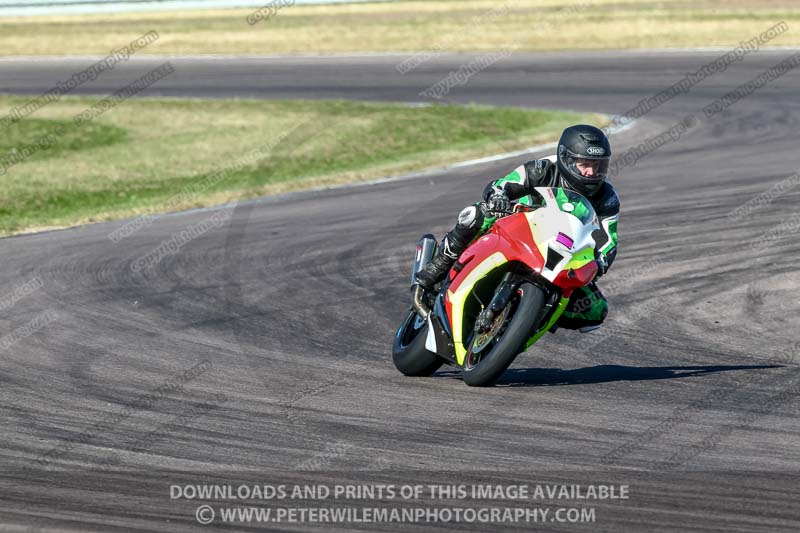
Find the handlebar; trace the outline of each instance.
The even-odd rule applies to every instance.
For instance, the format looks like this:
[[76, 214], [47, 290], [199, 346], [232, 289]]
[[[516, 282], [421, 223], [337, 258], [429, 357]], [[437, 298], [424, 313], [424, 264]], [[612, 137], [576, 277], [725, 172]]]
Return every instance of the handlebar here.
[[486, 209], [489, 213], [497, 215], [510, 215], [515, 214], [519, 212], [527, 212], [534, 211], [538, 207], [531, 206], [526, 204], [516, 203], [510, 211], [506, 210], [496, 210]]

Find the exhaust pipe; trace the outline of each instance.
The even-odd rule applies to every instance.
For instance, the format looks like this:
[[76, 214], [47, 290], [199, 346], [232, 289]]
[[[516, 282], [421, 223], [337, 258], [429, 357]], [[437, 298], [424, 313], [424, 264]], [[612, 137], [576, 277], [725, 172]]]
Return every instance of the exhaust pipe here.
[[422, 299], [424, 290], [416, 283], [415, 275], [424, 268], [436, 252], [437, 242], [434, 236], [430, 234], [425, 234], [418, 241], [414, 263], [411, 275], [412, 295], [412, 305], [417, 312], [422, 318], [427, 320], [430, 310], [425, 304]]
[[430, 234], [426, 234], [420, 238], [417, 244], [415, 259], [411, 275], [411, 279], [410, 282], [412, 286], [416, 284], [415, 277], [416, 273], [423, 269], [431, 259], [436, 251], [437, 247], [437, 242], [434, 236]]
[[424, 290], [418, 285], [413, 286], [412, 304], [416, 312], [426, 321], [430, 313], [430, 310], [425, 304], [422, 300]]

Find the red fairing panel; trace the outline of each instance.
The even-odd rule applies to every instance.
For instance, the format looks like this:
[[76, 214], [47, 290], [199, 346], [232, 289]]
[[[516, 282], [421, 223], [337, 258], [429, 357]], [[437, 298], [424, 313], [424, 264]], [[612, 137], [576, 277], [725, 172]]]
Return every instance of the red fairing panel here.
[[451, 270], [451, 281], [450, 290], [455, 292], [466, 277], [485, 259], [494, 253], [501, 252], [509, 262], [518, 261], [526, 264], [535, 270], [540, 270], [544, 264], [544, 260], [534, 243], [529, 224], [525, 216], [511, 216], [497, 221], [492, 227], [490, 232], [476, 240], [459, 258], [459, 263], [465, 266], [457, 275]]
[[569, 275], [570, 270], [568, 269], [559, 273], [554, 280], [555, 285], [563, 289], [563, 297], [569, 297], [573, 291], [590, 283], [595, 277], [598, 268], [596, 262], [591, 262], [579, 268], [572, 270], [573, 276]]

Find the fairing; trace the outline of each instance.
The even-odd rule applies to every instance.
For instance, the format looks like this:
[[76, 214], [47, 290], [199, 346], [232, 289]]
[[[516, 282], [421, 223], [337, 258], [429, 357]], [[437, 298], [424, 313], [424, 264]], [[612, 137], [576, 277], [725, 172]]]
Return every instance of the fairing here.
[[[457, 265], [450, 273], [450, 281], [445, 298], [445, 309], [451, 329], [457, 363], [463, 364], [467, 348], [464, 344], [466, 333], [468, 300], [480, 281], [499, 271], [506, 271], [510, 263], [521, 263], [559, 289], [562, 297], [545, 327], [549, 328], [563, 311], [572, 291], [589, 283], [595, 276], [597, 268], [594, 258], [594, 241], [591, 234], [598, 227], [597, 218], [591, 205], [586, 199], [576, 193], [562, 189], [536, 188], [541, 207], [533, 211], [517, 213], [497, 221], [487, 234], [477, 239], [459, 258]], [[543, 326], [530, 342], [546, 331]]]

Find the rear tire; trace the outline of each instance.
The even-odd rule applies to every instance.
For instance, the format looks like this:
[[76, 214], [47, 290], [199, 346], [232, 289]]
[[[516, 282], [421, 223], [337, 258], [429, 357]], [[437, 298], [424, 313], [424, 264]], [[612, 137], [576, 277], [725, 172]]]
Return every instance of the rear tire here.
[[392, 351], [392, 357], [395, 367], [404, 375], [416, 377], [426, 377], [431, 375], [446, 362], [434, 353], [426, 349], [425, 345], [428, 329], [427, 321], [423, 321], [416, 311], [412, 309], [409, 310], [395, 336]]
[[[546, 298], [543, 290], [531, 283], [525, 282], [518, 287], [519, 298], [516, 308], [507, 320], [507, 325], [488, 352], [473, 366], [469, 365], [475, 338], [471, 344], [464, 366], [461, 371], [463, 381], [469, 386], [491, 386], [502, 374], [524, 348], [526, 342], [535, 328], [538, 328]], [[507, 305], [515, 305], [514, 300]]]

